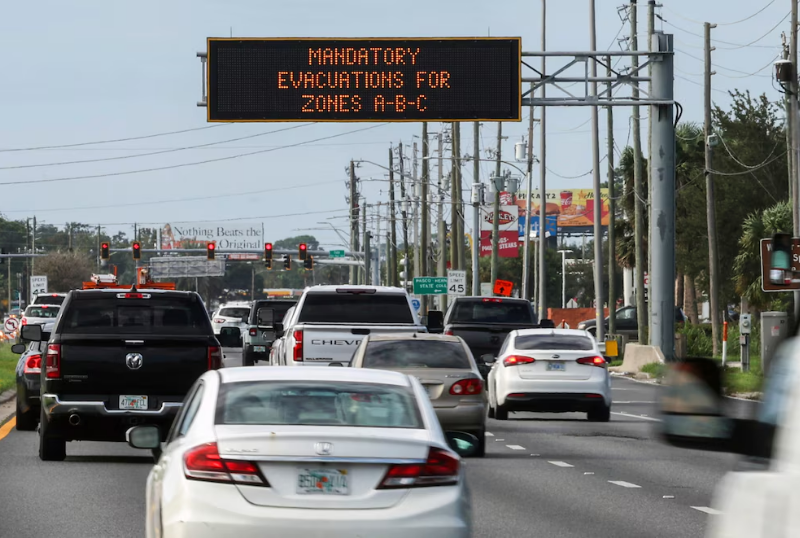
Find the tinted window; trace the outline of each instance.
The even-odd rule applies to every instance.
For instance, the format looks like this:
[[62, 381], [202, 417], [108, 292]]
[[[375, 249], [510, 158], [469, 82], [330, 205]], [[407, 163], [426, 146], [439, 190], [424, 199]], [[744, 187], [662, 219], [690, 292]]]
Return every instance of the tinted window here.
[[60, 309], [56, 306], [50, 306], [45, 305], [41, 306], [29, 306], [25, 311], [25, 317], [42, 318], [55, 318], [58, 314]]
[[283, 303], [268, 301], [265, 302], [257, 303], [256, 307], [253, 308], [250, 323], [255, 324], [257, 321], [256, 317], [259, 308], [271, 308], [274, 312], [274, 322], [281, 322], [289, 309], [295, 306], [296, 302], [288, 303]]
[[231, 307], [227, 308], [222, 308], [217, 315], [222, 317], [235, 318], [240, 319], [248, 316], [250, 312], [250, 309], [246, 307]]
[[212, 331], [201, 302], [178, 298], [122, 299], [115, 298], [104, 299], [98, 298], [73, 300], [70, 304], [61, 325], [62, 333], [95, 334], [130, 334], [145, 333], [168, 334], [207, 334]]
[[423, 428], [415, 397], [410, 388], [397, 386], [362, 383], [328, 382], [246, 382], [225, 384], [221, 387], [217, 409], [216, 424], [299, 425], [331, 425], [394, 428]]
[[594, 348], [592, 339], [584, 336], [574, 335], [554, 334], [556, 335], [538, 335], [518, 336], [515, 341], [515, 348], [522, 350], [593, 350]]
[[39, 295], [34, 299], [34, 304], [59, 305], [60, 305], [64, 302], [65, 298], [64, 296], [43, 295]]
[[369, 342], [365, 351], [362, 366], [368, 368], [386, 368], [391, 369], [414, 368], [445, 368], [470, 369], [471, 365], [463, 347], [459, 342], [453, 342], [414, 340], [405, 340], [401, 341], [379, 341]]
[[413, 323], [412, 313], [406, 296], [395, 294], [310, 293], [306, 297], [299, 315], [298, 323], [385, 324], [408, 324]]
[[516, 301], [510, 302], [497, 299], [484, 299], [480, 300], [456, 301], [450, 322], [466, 322], [471, 323], [475, 322], [492, 323], [525, 324], [534, 323], [530, 304]]

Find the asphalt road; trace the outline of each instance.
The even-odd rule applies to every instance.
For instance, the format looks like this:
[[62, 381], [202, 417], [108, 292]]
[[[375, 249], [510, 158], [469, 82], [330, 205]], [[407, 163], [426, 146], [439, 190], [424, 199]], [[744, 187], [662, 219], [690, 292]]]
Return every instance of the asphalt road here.
[[[466, 459], [468, 480], [472, 489], [476, 538], [517, 536], [559, 538], [584, 537], [603, 538], [702, 537], [714, 485], [737, 460], [733, 456], [675, 449], [654, 440], [653, 427], [657, 420], [653, 407], [659, 387], [614, 378], [614, 403], [611, 423], [589, 423], [582, 414], [547, 415], [524, 413], [512, 414], [508, 422], [488, 421], [489, 443], [486, 459]], [[144, 484], [152, 462], [149, 454], [115, 443], [69, 443], [67, 461], [58, 463], [40, 462], [37, 456], [38, 434], [13, 431], [0, 441], [0, 536], [31, 538], [54, 536], [61, 538], [140, 538], [144, 536]], [[240, 365], [240, 354], [226, 350], [225, 366]], [[744, 410], [752, 408], [752, 403], [736, 402]]]

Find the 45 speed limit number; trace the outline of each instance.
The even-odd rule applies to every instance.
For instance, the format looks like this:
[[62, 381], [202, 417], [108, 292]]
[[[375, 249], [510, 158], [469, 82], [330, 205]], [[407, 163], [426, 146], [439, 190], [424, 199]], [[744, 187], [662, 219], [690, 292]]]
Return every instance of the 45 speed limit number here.
[[460, 270], [449, 270], [447, 276], [447, 284], [448, 296], [466, 296], [466, 271]]

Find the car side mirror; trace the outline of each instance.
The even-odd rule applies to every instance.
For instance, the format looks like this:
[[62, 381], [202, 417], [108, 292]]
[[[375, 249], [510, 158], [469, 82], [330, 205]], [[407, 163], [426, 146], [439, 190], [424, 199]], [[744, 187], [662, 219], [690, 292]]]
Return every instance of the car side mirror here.
[[270, 308], [259, 308], [257, 314], [257, 324], [258, 328], [272, 328], [274, 325], [274, 309]]
[[126, 432], [126, 441], [131, 447], [139, 449], [150, 449], [156, 461], [159, 459], [162, 452], [161, 447], [161, 432], [159, 426], [149, 425], [141, 425], [130, 428]]
[[26, 325], [22, 326], [20, 334], [22, 340], [30, 342], [38, 342], [42, 341], [43, 329], [41, 325], [34, 324], [32, 325]]
[[444, 328], [444, 314], [442, 311], [430, 310], [427, 315], [427, 321], [426, 325], [428, 332], [433, 333], [441, 333]]
[[462, 457], [468, 457], [473, 455], [478, 451], [479, 441], [476, 436], [465, 432], [449, 431], [445, 433], [449, 447]]
[[276, 338], [281, 338], [284, 334], [284, 326], [282, 322], [276, 322], [274, 323], [273, 324], [273, 328], [276, 334]]
[[497, 359], [494, 355], [490, 354], [485, 354], [481, 356], [481, 359], [484, 364], [490, 365], [495, 363]]
[[13, 344], [11, 348], [12, 353], [17, 354], [21, 354], [25, 352], [26, 348], [25, 344]]

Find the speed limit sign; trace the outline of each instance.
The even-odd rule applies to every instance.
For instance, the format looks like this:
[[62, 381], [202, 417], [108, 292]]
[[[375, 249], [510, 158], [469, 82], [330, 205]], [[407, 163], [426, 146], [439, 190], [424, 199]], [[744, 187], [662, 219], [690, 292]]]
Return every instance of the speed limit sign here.
[[37, 295], [44, 294], [48, 292], [48, 283], [47, 276], [30, 276], [30, 301], [32, 304]]
[[447, 292], [448, 296], [466, 296], [466, 271], [462, 270], [449, 270], [447, 273]]

